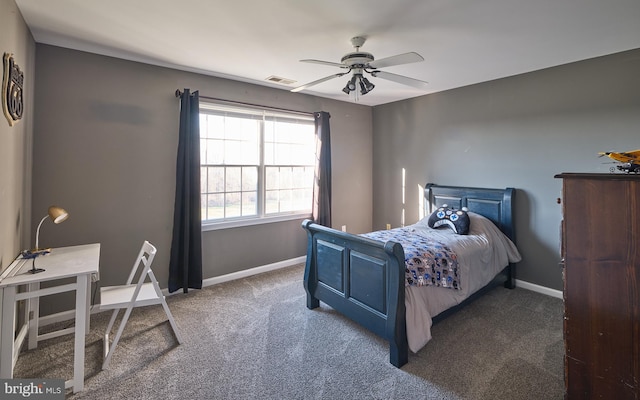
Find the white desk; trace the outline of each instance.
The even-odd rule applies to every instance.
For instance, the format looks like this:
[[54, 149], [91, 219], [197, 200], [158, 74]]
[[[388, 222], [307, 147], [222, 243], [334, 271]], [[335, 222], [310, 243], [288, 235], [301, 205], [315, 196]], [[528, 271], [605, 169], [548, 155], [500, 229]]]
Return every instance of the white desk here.
[[[87, 245], [53, 248], [50, 254], [38, 257], [35, 262], [36, 268], [45, 268], [44, 272], [32, 274], [27, 271], [32, 268], [32, 260], [17, 259], [9, 268], [14, 268], [9, 275], [0, 281], [0, 289], [2, 293], [2, 323], [0, 327], [0, 378], [13, 379], [13, 369], [24, 340], [24, 334], [15, 335], [16, 329], [16, 302], [23, 300], [30, 300], [26, 309], [29, 337], [29, 349], [36, 348], [38, 341], [75, 332], [74, 349], [74, 371], [73, 378], [65, 382], [65, 388], [73, 387], [74, 394], [84, 388], [84, 377], [85, 336], [89, 327], [90, 288], [92, 275], [98, 276], [99, 267], [100, 243]], [[70, 328], [42, 335], [38, 335], [39, 315], [39, 297], [76, 290], [75, 319], [75, 327]], [[74, 283], [66, 284], [40, 289], [40, 283], [65, 278], [76, 278]], [[27, 285], [27, 291], [18, 292], [17, 287]]]

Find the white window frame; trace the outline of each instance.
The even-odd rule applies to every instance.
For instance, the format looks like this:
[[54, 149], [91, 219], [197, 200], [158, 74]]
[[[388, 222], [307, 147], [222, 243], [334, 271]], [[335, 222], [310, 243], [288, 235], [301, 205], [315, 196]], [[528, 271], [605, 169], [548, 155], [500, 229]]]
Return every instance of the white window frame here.
[[[200, 100], [200, 114], [206, 113], [217, 114], [224, 112], [229, 112], [256, 116], [262, 115], [260, 134], [259, 164], [258, 169], [258, 209], [256, 215], [233, 217], [217, 220], [202, 220], [202, 230], [205, 231], [247, 226], [308, 218], [312, 216], [311, 208], [313, 204], [309, 203], [309, 209], [302, 212], [297, 211], [265, 214], [265, 175], [266, 167], [264, 159], [264, 149], [265, 137], [264, 120], [269, 117], [277, 117], [307, 121], [313, 126], [315, 117], [311, 113], [291, 112], [263, 107], [248, 105], [239, 105], [205, 101]], [[201, 158], [201, 168], [209, 165]], [[307, 165], [312, 167], [312, 163]], [[201, 195], [205, 193], [201, 190]], [[315, 156], [312, 161], [315, 162]]]

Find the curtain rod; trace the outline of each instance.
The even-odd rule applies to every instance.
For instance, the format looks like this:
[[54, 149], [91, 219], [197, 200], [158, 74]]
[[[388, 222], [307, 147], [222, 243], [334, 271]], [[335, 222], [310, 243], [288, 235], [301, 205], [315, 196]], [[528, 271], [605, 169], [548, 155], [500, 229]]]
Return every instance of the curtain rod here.
[[[269, 106], [244, 102], [229, 100], [218, 98], [200, 95], [199, 98], [221, 102], [236, 105], [242, 105], [263, 108], [276, 111], [282, 111], [286, 112], [299, 114], [307, 116], [314, 116], [314, 112], [305, 112], [297, 110], [294, 110]], [[175, 97], [180, 97], [183, 92], [177, 89], [175, 93]]]

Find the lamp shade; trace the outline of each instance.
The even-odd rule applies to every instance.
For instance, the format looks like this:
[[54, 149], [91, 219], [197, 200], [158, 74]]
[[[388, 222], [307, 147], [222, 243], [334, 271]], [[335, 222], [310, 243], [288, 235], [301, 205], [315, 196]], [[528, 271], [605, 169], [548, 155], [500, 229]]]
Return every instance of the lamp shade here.
[[57, 206], [50, 206], [48, 210], [48, 215], [55, 224], [58, 224], [65, 221], [69, 216], [68, 212], [62, 208]]

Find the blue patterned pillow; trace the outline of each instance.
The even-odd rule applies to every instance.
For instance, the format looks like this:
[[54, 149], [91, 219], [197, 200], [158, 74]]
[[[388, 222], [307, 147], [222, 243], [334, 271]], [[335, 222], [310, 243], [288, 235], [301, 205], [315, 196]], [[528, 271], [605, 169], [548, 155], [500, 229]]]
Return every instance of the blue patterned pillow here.
[[449, 207], [445, 204], [444, 204], [433, 212], [428, 219], [428, 226], [432, 228], [437, 228], [444, 226], [451, 228], [456, 233], [462, 235], [468, 234], [470, 225], [470, 219], [466, 207], [457, 210]]

